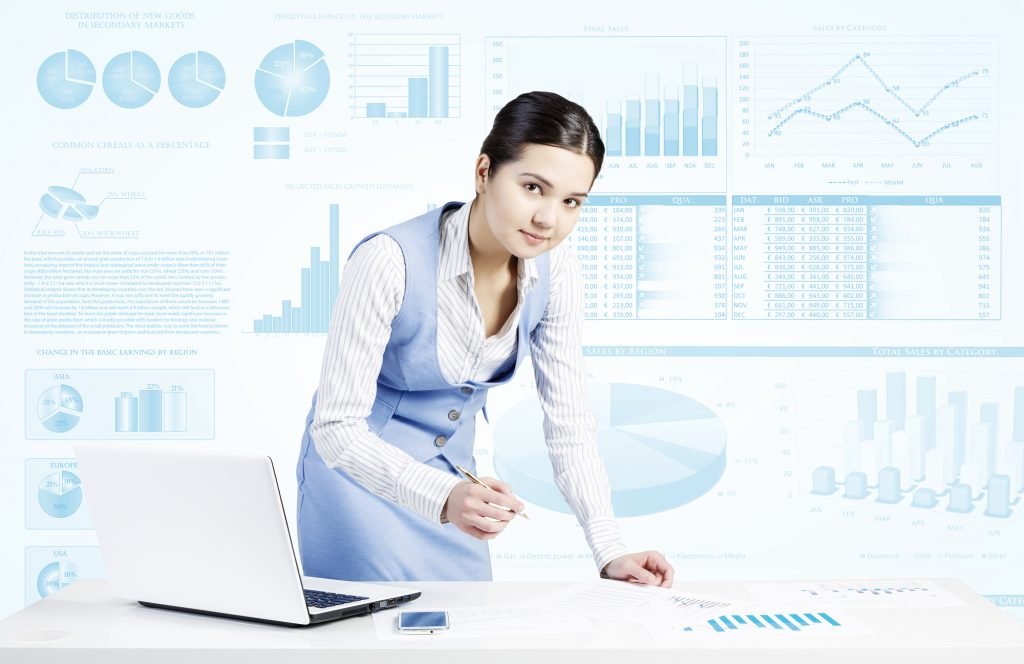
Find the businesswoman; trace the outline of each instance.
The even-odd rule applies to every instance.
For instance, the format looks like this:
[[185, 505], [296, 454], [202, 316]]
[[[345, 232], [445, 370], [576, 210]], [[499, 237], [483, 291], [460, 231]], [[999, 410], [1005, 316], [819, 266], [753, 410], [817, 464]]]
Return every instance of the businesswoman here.
[[595, 419], [589, 411], [581, 349], [582, 293], [580, 271], [572, 250], [562, 243], [573, 228], [603, 161], [604, 147], [594, 122], [582, 107], [548, 91], [518, 96], [499, 112], [474, 164], [475, 198], [470, 204], [454, 203], [373, 234], [357, 245], [344, 269], [326, 346], [319, 388], [307, 419], [297, 471], [299, 547], [305, 574], [319, 577], [383, 581], [490, 580], [491, 572], [487, 540], [495, 538], [524, 507], [507, 483], [484, 477], [487, 489], [459, 475], [456, 465], [475, 471], [473, 453], [475, 417], [484, 407], [489, 389], [508, 382], [530, 352], [544, 418], [544, 433], [558, 487], [578, 519], [602, 576], [669, 587], [675, 570], [659, 552], [627, 553], [614, 519], [606, 471], [597, 452]]

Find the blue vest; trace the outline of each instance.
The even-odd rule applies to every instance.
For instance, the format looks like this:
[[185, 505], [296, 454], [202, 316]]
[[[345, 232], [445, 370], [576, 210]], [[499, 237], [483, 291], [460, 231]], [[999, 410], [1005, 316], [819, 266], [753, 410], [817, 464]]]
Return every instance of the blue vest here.
[[[397, 241], [404, 255], [406, 276], [404, 301], [392, 324], [391, 335], [385, 349], [372, 410], [366, 424], [372, 432], [411, 455], [417, 461], [460, 477], [455, 464], [476, 471], [473, 453], [476, 414], [485, 406], [488, 388], [509, 381], [528, 353], [530, 337], [542, 318], [548, 301], [549, 255], [537, 257], [539, 279], [525, 299], [520, 312], [515, 365], [491, 381], [450, 384], [442, 375], [437, 354], [437, 285], [440, 219], [443, 213], [463, 205], [450, 202], [442, 208], [381, 231]], [[327, 467], [309, 436], [316, 406], [316, 394], [307, 421], [297, 468], [298, 490], [298, 540], [304, 575], [319, 577], [371, 581], [491, 580], [488, 544], [462, 533], [450, 524], [433, 523], [368, 491], [342, 470]]]

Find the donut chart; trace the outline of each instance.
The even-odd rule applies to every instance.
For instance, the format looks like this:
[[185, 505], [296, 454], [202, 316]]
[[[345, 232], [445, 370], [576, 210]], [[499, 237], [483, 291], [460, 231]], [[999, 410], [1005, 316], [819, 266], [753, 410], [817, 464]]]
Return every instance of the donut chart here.
[[[708, 406], [681, 394], [652, 386], [614, 383], [590, 386], [590, 403], [598, 422], [598, 447], [611, 483], [613, 507], [617, 516], [638, 516], [662, 512], [692, 502], [712, 489], [724, 473], [726, 462], [726, 426]], [[494, 439], [494, 463], [497, 474], [511, 485], [522, 499], [552, 510], [567, 513], [571, 512], [556, 486], [543, 435], [543, 416], [538, 399], [528, 399], [511, 408], [496, 424]]]

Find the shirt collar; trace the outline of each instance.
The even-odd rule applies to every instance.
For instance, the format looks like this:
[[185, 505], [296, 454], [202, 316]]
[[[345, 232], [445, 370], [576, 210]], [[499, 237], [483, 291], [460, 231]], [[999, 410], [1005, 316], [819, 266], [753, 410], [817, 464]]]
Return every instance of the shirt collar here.
[[[440, 234], [440, 252], [445, 258], [439, 267], [438, 281], [448, 281], [465, 275], [472, 284], [472, 264], [468, 246], [469, 238], [468, 225], [471, 203], [466, 203], [459, 208], [448, 213], [441, 221]], [[519, 259], [518, 266], [517, 288], [522, 295], [530, 292], [540, 277], [535, 258]]]
[[450, 212], [442, 218], [440, 229], [440, 254], [443, 258], [439, 267], [438, 281], [448, 281], [471, 272], [471, 262], [468, 245], [468, 221], [471, 204], [467, 202], [457, 209]]

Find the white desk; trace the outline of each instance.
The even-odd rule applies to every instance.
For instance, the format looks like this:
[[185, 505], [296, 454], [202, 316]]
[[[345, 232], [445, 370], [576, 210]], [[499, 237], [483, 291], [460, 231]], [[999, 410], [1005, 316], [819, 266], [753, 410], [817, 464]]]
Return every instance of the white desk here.
[[[401, 640], [378, 640], [370, 616], [305, 628], [288, 628], [148, 608], [110, 595], [103, 581], [80, 581], [0, 622], [0, 662], [13, 664], [44, 662], [67, 664], [173, 663], [242, 662], [250, 664], [269, 662], [346, 664], [356, 662], [420, 664], [577, 662], [620, 664], [663, 662], [678, 664], [753, 662], [760, 664], [917, 664], [1015, 664], [1024, 662], [1024, 628], [957, 580], [939, 579], [942, 586], [966, 602], [955, 608], [863, 608], [846, 610], [874, 631], [873, 635], [816, 640], [801, 634], [792, 639], [733, 641], [727, 644], [656, 642], [640, 627], [625, 623], [598, 621], [596, 633], [568, 635], [527, 635], [483, 640], [410, 636]], [[526, 600], [567, 584], [539, 583], [422, 583], [423, 598], [408, 605], [456, 607], [506, 604]], [[679, 590], [743, 599], [749, 597], [743, 582], [701, 582], [677, 584]]]

